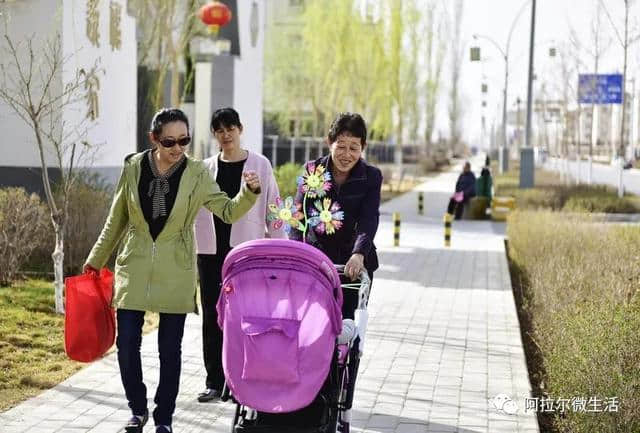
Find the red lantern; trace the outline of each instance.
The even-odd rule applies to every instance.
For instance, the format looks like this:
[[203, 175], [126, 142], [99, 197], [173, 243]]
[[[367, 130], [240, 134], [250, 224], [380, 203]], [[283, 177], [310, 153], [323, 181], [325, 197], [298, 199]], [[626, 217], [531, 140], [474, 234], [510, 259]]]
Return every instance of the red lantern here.
[[218, 1], [213, 1], [202, 6], [199, 11], [198, 15], [202, 22], [208, 25], [211, 33], [217, 34], [219, 27], [227, 25], [231, 21], [232, 15], [231, 11], [225, 4]]

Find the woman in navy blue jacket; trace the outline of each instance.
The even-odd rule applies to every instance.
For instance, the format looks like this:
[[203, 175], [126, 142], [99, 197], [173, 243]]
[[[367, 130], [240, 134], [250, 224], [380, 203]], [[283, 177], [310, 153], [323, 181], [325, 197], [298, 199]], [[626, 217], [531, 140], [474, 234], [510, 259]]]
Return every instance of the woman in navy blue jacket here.
[[[338, 204], [341, 212], [342, 220], [335, 224], [335, 228], [319, 231], [309, 227], [307, 241], [322, 251], [336, 264], [345, 264], [345, 275], [353, 280], [365, 269], [372, 279], [374, 271], [378, 268], [378, 259], [373, 241], [378, 228], [382, 175], [379, 169], [362, 160], [362, 153], [366, 146], [367, 130], [363, 119], [358, 113], [340, 113], [332, 123], [327, 138], [330, 154], [306, 164], [306, 168], [322, 166], [330, 175], [330, 185], [324, 196], [319, 199], [306, 200], [307, 215], [318, 214], [317, 201], [323, 202], [328, 197], [333, 205]], [[357, 306], [357, 292], [346, 291], [342, 315], [346, 318], [353, 318], [354, 311]], [[292, 230], [289, 238], [301, 241], [303, 235], [301, 231]], [[296, 198], [296, 203], [303, 203], [303, 192], [299, 189]]]

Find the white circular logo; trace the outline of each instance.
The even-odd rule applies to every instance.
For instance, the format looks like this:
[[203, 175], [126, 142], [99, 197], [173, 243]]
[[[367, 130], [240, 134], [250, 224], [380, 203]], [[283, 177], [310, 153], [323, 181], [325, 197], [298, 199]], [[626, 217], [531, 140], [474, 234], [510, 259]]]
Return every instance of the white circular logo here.
[[511, 397], [506, 394], [502, 393], [497, 395], [493, 398], [489, 399], [489, 403], [499, 412], [509, 415], [515, 415], [518, 410], [517, 404], [513, 401]]

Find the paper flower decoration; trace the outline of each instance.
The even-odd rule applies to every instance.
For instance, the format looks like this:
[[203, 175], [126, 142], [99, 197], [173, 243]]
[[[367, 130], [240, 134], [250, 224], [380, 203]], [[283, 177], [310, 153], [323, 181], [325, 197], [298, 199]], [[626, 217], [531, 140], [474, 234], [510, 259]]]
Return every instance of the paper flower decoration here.
[[298, 182], [302, 192], [305, 194], [305, 198], [321, 198], [325, 196], [327, 191], [331, 189], [331, 177], [330, 173], [326, 171], [324, 165], [315, 165], [314, 163], [310, 163], [305, 166], [305, 171], [299, 179]]
[[286, 232], [288, 232], [293, 228], [300, 230], [304, 230], [304, 224], [301, 222], [304, 217], [303, 213], [299, 211], [299, 205], [295, 205], [292, 197], [287, 197], [284, 201], [278, 196], [275, 204], [269, 204], [269, 213], [267, 217], [268, 222], [272, 222], [275, 229], [280, 229], [284, 224]]
[[344, 212], [340, 210], [340, 205], [336, 202], [332, 203], [331, 199], [325, 198], [322, 201], [317, 199], [314, 203], [314, 207], [311, 211], [311, 218], [308, 219], [309, 226], [313, 227], [317, 233], [330, 235], [334, 234], [336, 230], [341, 228], [344, 217]]

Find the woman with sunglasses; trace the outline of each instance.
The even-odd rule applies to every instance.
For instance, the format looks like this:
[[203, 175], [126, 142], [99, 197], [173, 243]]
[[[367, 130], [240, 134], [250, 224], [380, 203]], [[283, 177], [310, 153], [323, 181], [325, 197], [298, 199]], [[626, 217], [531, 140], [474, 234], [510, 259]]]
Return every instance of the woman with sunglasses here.
[[124, 428], [128, 432], [141, 432], [148, 419], [146, 386], [143, 381], [140, 350], [142, 327], [146, 310], [160, 313], [158, 344], [160, 363], [160, 377], [154, 400], [156, 407], [153, 413], [157, 433], [170, 433], [179, 385], [181, 365], [181, 346], [186, 314], [196, 311], [196, 283], [193, 226], [198, 211], [203, 206], [227, 223], [237, 220], [253, 206], [260, 191], [260, 182], [255, 172], [244, 171], [242, 184], [237, 195], [232, 200], [221, 190], [204, 163], [186, 155], [185, 150], [190, 141], [188, 119], [181, 110], [171, 108], [158, 111], [152, 120], [149, 138], [153, 146], [150, 150], [127, 156], [107, 220], [98, 239], [85, 263], [85, 271], [93, 273], [105, 265], [115, 247], [122, 240], [115, 264], [115, 292], [112, 304], [117, 310], [117, 337], [118, 359], [121, 377], [132, 416]]
[[203, 358], [206, 371], [205, 388], [197, 397], [199, 402], [207, 402], [220, 397], [225, 380], [222, 363], [222, 344], [223, 336], [218, 324], [216, 305], [220, 294], [223, 262], [233, 247], [243, 242], [264, 237], [277, 238], [287, 237], [283, 229], [275, 229], [272, 224], [266, 224], [269, 204], [276, 202], [279, 192], [270, 161], [262, 155], [241, 148], [241, 135], [244, 129], [238, 114], [233, 108], [227, 107], [216, 110], [212, 116], [210, 126], [211, 131], [219, 145], [220, 152], [204, 161], [223, 191], [230, 195], [236, 194], [241, 183], [241, 174], [243, 170], [251, 170], [257, 173], [263, 187], [263, 191], [256, 204], [246, 215], [232, 225], [226, 222], [202, 208], [195, 221], [198, 272], [200, 279], [200, 294], [203, 313], [202, 316]]

